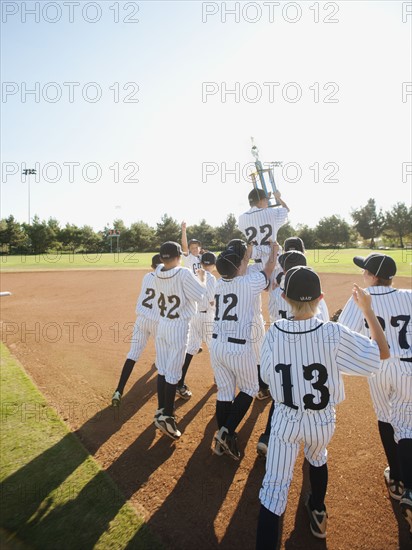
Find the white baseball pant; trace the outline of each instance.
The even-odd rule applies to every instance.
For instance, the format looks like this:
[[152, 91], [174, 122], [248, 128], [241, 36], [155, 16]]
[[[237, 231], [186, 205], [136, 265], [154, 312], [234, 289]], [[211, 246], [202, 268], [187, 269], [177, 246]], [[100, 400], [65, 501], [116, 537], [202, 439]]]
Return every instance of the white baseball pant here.
[[228, 350], [228, 344], [213, 338], [210, 351], [212, 366], [214, 373], [217, 386], [218, 387], [217, 400], [222, 401], [233, 401], [236, 395], [236, 386], [241, 391], [253, 397], [258, 393], [259, 387], [255, 356], [252, 346], [249, 344], [236, 344], [229, 341], [230, 347], [238, 346], [239, 350]]
[[297, 411], [282, 404], [277, 404], [273, 412], [266, 465], [266, 471], [259, 497], [263, 506], [277, 515], [282, 515], [286, 508], [287, 500], [296, 460], [301, 443], [304, 443], [304, 455], [311, 465], [319, 467], [325, 464], [327, 460], [327, 448], [335, 429], [335, 410], [333, 406], [329, 406], [320, 411]]
[[145, 348], [147, 344], [148, 340], [151, 335], [155, 338], [157, 329], [158, 322], [140, 315], [138, 315], [135, 322], [131, 342], [131, 346], [127, 356], [127, 358], [137, 362], [141, 354]]
[[161, 320], [159, 323], [157, 333], [155, 344], [156, 352], [156, 366], [160, 375], [164, 375], [167, 383], [176, 384], [180, 380], [188, 342], [189, 324], [188, 320], [181, 320], [165, 321]]

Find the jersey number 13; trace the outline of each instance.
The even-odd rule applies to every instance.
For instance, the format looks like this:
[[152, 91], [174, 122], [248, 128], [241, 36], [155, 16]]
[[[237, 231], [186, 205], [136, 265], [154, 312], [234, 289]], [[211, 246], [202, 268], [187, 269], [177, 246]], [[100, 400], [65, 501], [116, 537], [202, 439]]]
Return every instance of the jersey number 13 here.
[[[315, 399], [316, 395], [309, 393], [304, 395], [302, 398], [304, 405], [304, 409], [315, 410], [319, 410], [323, 409], [329, 404], [330, 394], [328, 387], [325, 385], [328, 379], [328, 374], [324, 365], [318, 363], [314, 363], [307, 366], [303, 366], [303, 373], [305, 380], [312, 381], [315, 377], [315, 373], [317, 373], [317, 381], [311, 384], [313, 388], [319, 392], [320, 400], [316, 402]], [[293, 409], [298, 410], [299, 407], [294, 403], [292, 389], [293, 387], [291, 375], [291, 364], [277, 364], [275, 367], [275, 372], [280, 374], [282, 378], [282, 383], [284, 399], [283, 403]]]

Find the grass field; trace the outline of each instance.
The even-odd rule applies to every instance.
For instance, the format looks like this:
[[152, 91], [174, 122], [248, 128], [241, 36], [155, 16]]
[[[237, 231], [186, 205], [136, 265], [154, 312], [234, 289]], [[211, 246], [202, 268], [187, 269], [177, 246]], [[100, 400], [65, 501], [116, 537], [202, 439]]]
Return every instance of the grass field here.
[[119, 550], [125, 548], [133, 541], [133, 549], [157, 549], [161, 548], [112, 480], [98, 465], [45, 400], [4, 345], [1, 344], [1, 395], [2, 399], [0, 477], [1, 498], [0, 547], [5, 549], [34, 548], [45, 550], [84, 548]]
[[[155, 252], [147, 253], [79, 254], [46, 254], [34, 256], [2, 256], [0, 262], [1, 270], [6, 272], [13, 271], [75, 269], [150, 269], [151, 259]], [[309, 265], [319, 272], [356, 274], [361, 271], [354, 265], [352, 260], [355, 255], [366, 256], [370, 253], [370, 249], [343, 249], [319, 250], [308, 250], [306, 254]], [[393, 249], [385, 252], [396, 260], [399, 276], [411, 277], [412, 250]]]
[[154, 253], [137, 253], [77, 254], [64, 254], [60, 253], [52, 254], [31, 255], [1, 256], [0, 262], [1, 270], [8, 271], [45, 270], [74, 269], [146, 269], [150, 268], [151, 260]]

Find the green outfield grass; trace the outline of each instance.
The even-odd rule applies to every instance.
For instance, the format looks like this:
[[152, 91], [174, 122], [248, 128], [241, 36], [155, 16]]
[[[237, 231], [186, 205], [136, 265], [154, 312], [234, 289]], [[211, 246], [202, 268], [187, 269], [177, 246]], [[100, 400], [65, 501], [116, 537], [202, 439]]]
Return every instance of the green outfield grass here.
[[[308, 264], [320, 273], [327, 273], [358, 274], [362, 272], [353, 262], [353, 256], [360, 256], [364, 257], [373, 252], [369, 249], [334, 249], [332, 250], [308, 250], [306, 253]], [[410, 277], [412, 274], [412, 250], [398, 249], [390, 249], [392, 250], [374, 251], [384, 253], [392, 257], [395, 261], [397, 265], [397, 275], [400, 276]]]
[[[74, 269], [150, 269], [151, 259], [155, 252], [150, 253], [90, 254], [55, 254], [31, 256], [0, 256], [0, 264], [2, 271], [20, 271]], [[354, 265], [352, 260], [355, 255], [366, 256], [370, 253], [370, 249], [334, 249], [324, 250], [318, 249], [316, 250], [308, 250], [306, 254], [309, 265], [321, 273], [343, 273], [354, 274], [359, 273], [359, 269]], [[397, 264], [398, 276], [411, 276], [412, 250], [393, 249], [382, 251], [393, 257]]]
[[5, 346], [1, 344], [1, 394], [2, 400], [1, 429], [0, 486], [1, 490], [0, 547], [6, 549], [28, 548], [42, 550], [93, 548], [101, 550], [119, 550], [129, 547], [142, 550], [160, 550], [161, 546], [151, 534], [112, 480], [97, 464], [46, 401]]
[[30, 255], [2, 256], [0, 258], [1, 271], [53, 270], [68, 269], [149, 269], [151, 264], [151, 260], [155, 252], [152, 253], [136, 253], [76, 254], [66, 254], [60, 253], [52, 254]]

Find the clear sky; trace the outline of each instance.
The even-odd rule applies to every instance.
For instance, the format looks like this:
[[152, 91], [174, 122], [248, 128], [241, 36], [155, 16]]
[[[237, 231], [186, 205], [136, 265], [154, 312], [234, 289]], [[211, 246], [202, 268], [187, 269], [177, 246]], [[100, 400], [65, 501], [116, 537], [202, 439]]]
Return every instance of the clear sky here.
[[127, 225], [141, 219], [154, 227], [164, 212], [191, 225], [204, 218], [212, 225], [220, 225], [231, 211], [237, 216], [248, 207], [247, 195], [251, 187], [248, 163], [252, 163], [250, 136], [254, 136], [263, 162], [283, 161], [283, 167], [275, 167], [275, 180], [291, 210], [290, 223], [315, 226], [322, 217], [338, 214], [351, 222], [350, 212], [374, 196], [378, 207], [388, 211], [397, 202], [411, 203], [411, 118], [412, 93], [411, 56], [412, 2], [361, 1], [311, 2], [203, 2], [199, 1], [135, 2], [103, 1], [26, 2], [2, 1], [2, 147], [1, 218], [12, 214], [21, 222], [28, 220], [28, 185], [21, 168], [37, 167], [37, 176], [30, 176], [30, 215], [99, 228], [121, 217]]

